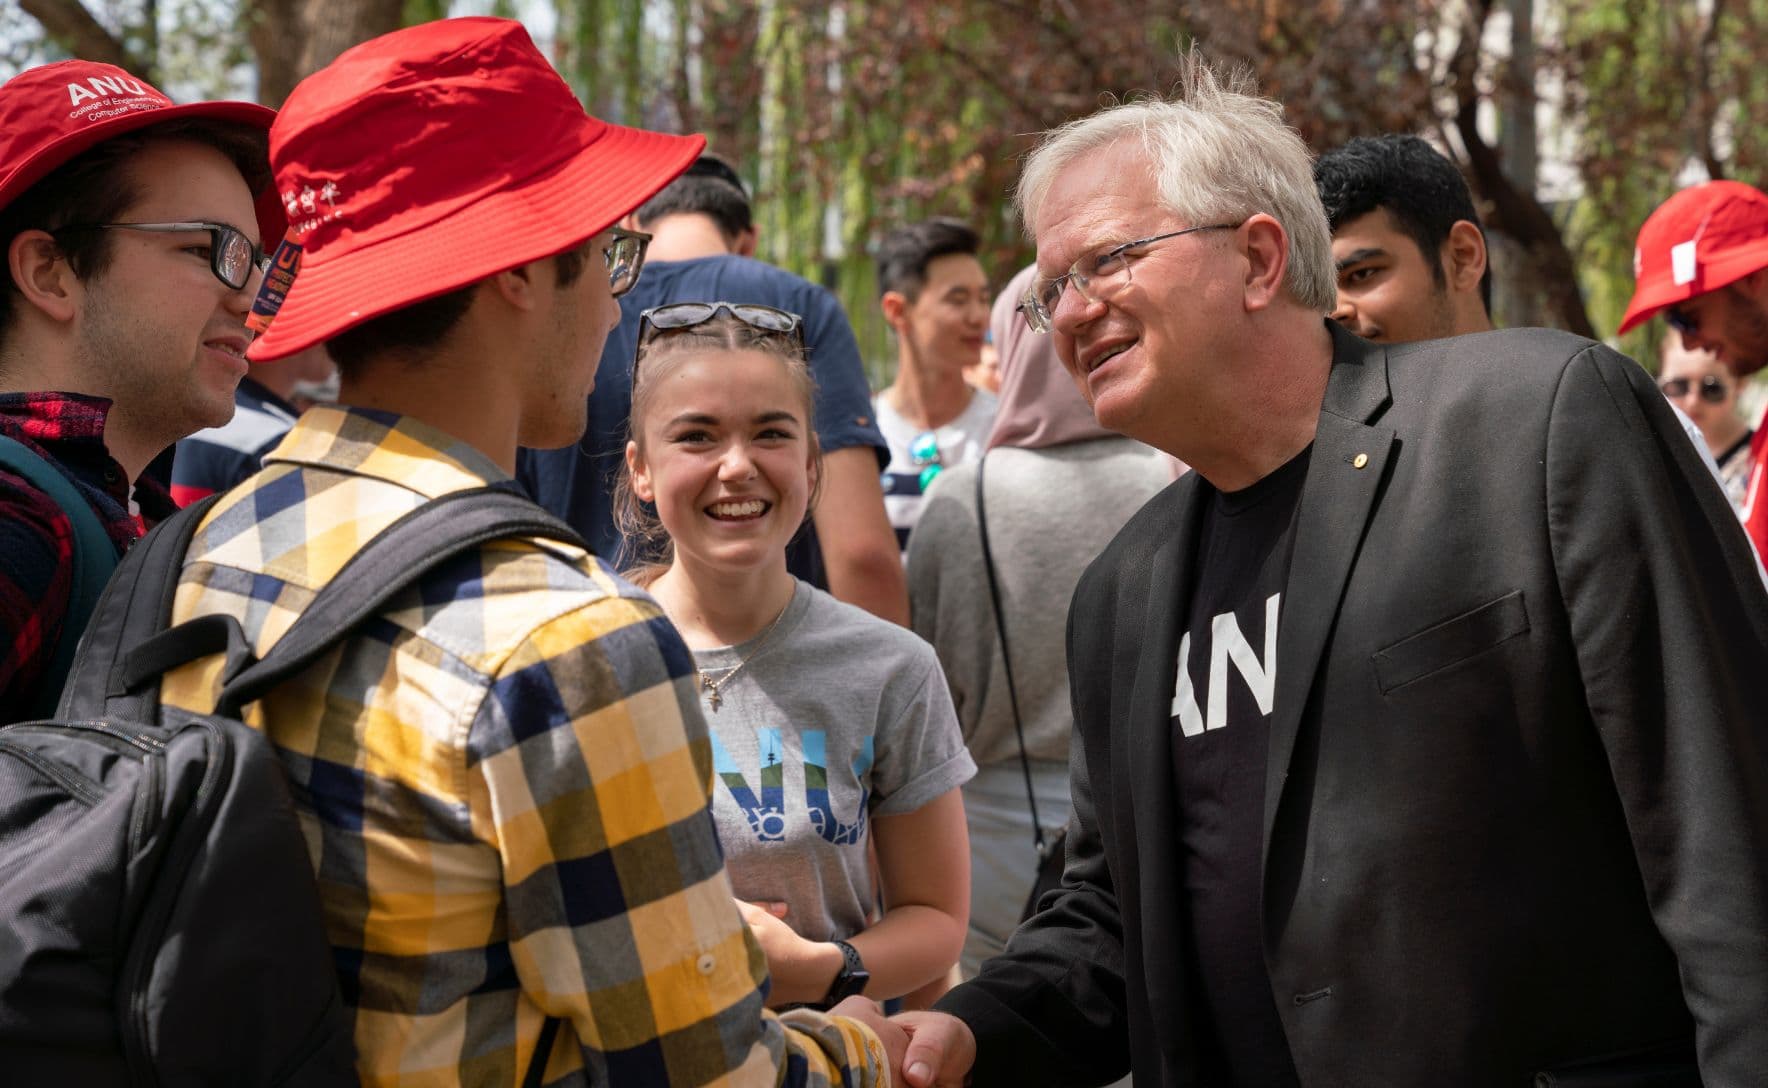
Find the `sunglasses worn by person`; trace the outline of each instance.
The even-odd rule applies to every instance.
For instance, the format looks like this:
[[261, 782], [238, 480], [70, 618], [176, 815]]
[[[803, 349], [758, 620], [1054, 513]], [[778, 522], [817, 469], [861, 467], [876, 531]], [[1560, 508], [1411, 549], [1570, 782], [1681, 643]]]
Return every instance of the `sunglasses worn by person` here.
[[184, 233], [207, 232], [210, 237], [209, 255], [211, 271], [223, 284], [233, 290], [240, 290], [245, 286], [254, 270], [261, 272], [268, 268], [269, 257], [239, 229], [225, 224], [203, 221], [185, 222], [74, 224], [62, 228], [52, 233], [98, 230], [129, 230], [152, 233]]
[[1048, 333], [1053, 325], [1053, 315], [1065, 287], [1071, 284], [1083, 299], [1090, 303], [1104, 301], [1131, 284], [1131, 258], [1141, 256], [1144, 248], [1158, 242], [1198, 232], [1237, 228], [1240, 224], [1214, 224], [1191, 227], [1125, 242], [1097, 254], [1084, 256], [1075, 262], [1064, 275], [1043, 281], [1035, 281], [1017, 307], [1034, 333]]
[[1672, 306], [1663, 311], [1663, 316], [1669, 327], [1680, 333], [1692, 335], [1698, 333], [1698, 321], [1681, 308]]
[[[1698, 379], [1699, 398], [1710, 403], [1722, 403], [1729, 394], [1729, 388], [1721, 378], [1710, 374]], [[1678, 400], [1685, 396], [1697, 384], [1689, 378], [1673, 378], [1661, 383], [1659, 387], [1666, 397], [1673, 400]]]

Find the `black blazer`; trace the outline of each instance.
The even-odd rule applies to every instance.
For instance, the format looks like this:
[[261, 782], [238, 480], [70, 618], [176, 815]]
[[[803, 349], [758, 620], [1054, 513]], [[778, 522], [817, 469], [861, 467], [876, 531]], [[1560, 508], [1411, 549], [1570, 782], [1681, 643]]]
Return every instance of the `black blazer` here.
[[[1300, 504], [1295, 549], [1282, 604], [1266, 784], [1262, 916], [1273, 995], [1303, 1086], [1527, 1085], [1538, 1072], [1604, 1063], [1647, 1071], [1680, 1052], [1684, 1071], [1628, 1084], [1696, 1084], [1686, 1063], [1696, 1049], [1706, 1085], [1768, 1085], [1768, 600], [1739, 524], [1662, 397], [1638, 365], [1600, 345], [1561, 333], [1521, 329], [1383, 349], [1333, 328], [1335, 357]], [[1072, 757], [1075, 808], [1064, 884], [981, 975], [940, 1002], [978, 1034], [977, 1085], [1104, 1083], [1131, 1065], [1138, 1088], [1223, 1082], [1190, 1000], [1169, 716], [1195, 527], [1207, 487], [1183, 477], [1138, 513], [1080, 581], [1069, 616], [1069, 656], [1077, 734]]]

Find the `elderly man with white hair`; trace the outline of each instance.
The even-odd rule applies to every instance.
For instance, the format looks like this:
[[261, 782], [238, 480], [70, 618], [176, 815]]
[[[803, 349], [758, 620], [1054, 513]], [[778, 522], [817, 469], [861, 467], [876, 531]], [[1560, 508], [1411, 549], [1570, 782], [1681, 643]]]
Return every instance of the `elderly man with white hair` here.
[[1037, 245], [1039, 276], [1022, 305], [1032, 327], [1047, 331], [1101, 423], [1175, 455], [1195, 469], [1136, 513], [1078, 584], [1069, 617], [1068, 655], [1076, 729], [1066, 876], [1004, 950], [929, 1012], [902, 1014], [913, 1035], [903, 1068], [908, 1085], [1098, 1085], [1131, 1070], [1136, 1085], [1757, 1085], [1768, 1064], [1768, 601], [1737, 521], [1646, 372], [1604, 346], [1559, 332], [1517, 329], [1402, 345], [1374, 345], [1324, 320], [1334, 301], [1331, 247], [1304, 146], [1274, 104], [1191, 56], [1178, 99], [1120, 105], [1052, 132], [1028, 161], [1017, 198]]

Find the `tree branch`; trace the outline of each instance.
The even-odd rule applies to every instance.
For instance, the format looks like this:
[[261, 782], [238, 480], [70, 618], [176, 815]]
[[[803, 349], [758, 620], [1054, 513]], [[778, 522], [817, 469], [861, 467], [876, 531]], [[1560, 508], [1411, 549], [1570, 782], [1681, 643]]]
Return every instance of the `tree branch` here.
[[1470, 14], [1450, 68], [1455, 74], [1457, 109], [1453, 122], [1464, 146], [1477, 187], [1493, 206], [1489, 224], [1521, 243], [1535, 263], [1539, 282], [1567, 330], [1594, 339], [1595, 334], [1582, 298], [1573, 261], [1560, 229], [1533, 193], [1521, 191], [1503, 171], [1500, 156], [1478, 131], [1477, 121], [1480, 98], [1476, 82], [1479, 42], [1491, 10], [1490, 0], [1481, 0]]
[[1713, 133], [1718, 111], [1718, 94], [1712, 83], [1719, 38], [1719, 28], [1726, 0], [1712, 0], [1707, 22], [1695, 53], [1695, 70], [1692, 82], [1696, 98], [1697, 150], [1711, 180], [1719, 180], [1727, 176], [1724, 165], [1719, 159], [1714, 148]]
[[77, 0], [20, 0], [21, 9], [38, 21], [52, 40], [82, 59], [115, 65], [143, 78], [152, 80], [154, 64], [130, 53], [121, 40], [112, 34]]

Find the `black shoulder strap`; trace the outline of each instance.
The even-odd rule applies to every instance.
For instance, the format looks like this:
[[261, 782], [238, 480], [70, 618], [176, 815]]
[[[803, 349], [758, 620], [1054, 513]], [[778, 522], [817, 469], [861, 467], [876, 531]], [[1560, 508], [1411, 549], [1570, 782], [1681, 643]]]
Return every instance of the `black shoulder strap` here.
[[1021, 714], [1017, 699], [1008, 640], [997, 577], [989, 540], [984, 493], [984, 474], [987, 456], [986, 450], [976, 466], [975, 496], [982, 554], [1007, 684], [1009, 701], [1013, 717], [1033, 828], [1034, 845], [1040, 865], [1047, 854], [1048, 846], [1038, 814], [1029, 761], [1024, 739]]
[[185, 554], [198, 525], [219, 496], [210, 496], [164, 520], [127, 551], [100, 595], [78, 649], [55, 717], [66, 720], [93, 719], [113, 713], [124, 720], [151, 721], [151, 711], [157, 707], [157, 693], [146, 710], [132, 705], [114, 705], [116, 665], [127, 649], [161, 632], [170, 613]]
[[[147, 722], [157, 719], [159, 677], [169, 669], [217, 652], [227, 655], [217, 713], [232, 715], [302, 668], [437, 565], [458, 554], [496, 539], [519, 537], [550, 539], [586, 549], [580, 535], [527, 499], [497, 486], [450, 493], [412, 510], [368, 541], [321, 591], [261, 661], [254, 659], [237, 622], [231, 617], [207, 615], [166, 630], [178, 577], [195, 525], [214, 498], [184, 511], [148, 535], [125, 559], [126, 566], [138, 559], [136, 584], [121, 586], [123, 570], [102, 601], [93, 623], [107, 622], [102, 645], [82, 646], [82, 660], [75, 668], [100, 667], [106, 680], [99, 709], [106, 715]], [[64, 699], [62, 717], [95, 717], [89, 697], [77, 704]]]
[[378, 534], [353, 556], [260, 662], [250, 665], [226, 682], [216, 712], [233, 714], [297, 672], [440, 563], [493, 540], [516, 537], [550, 539], [589, 550], [578, 533], [527, 498], [499, 488], [491, 487], [448, 494], [413, 510]]
[[29, 714], [38, 718], [52, 716], [75, 656], [76, 648], [101, 593], [118, 562], [116, 550], [100, 519], [78, 487], [51, 463], [27, 445], [0, 434], [0, 465], [13, 470], [48, 496], [67, 516], [72, 532], [71, 574], [68, 599], [57, 644], [39, 683], [39, 695]]

